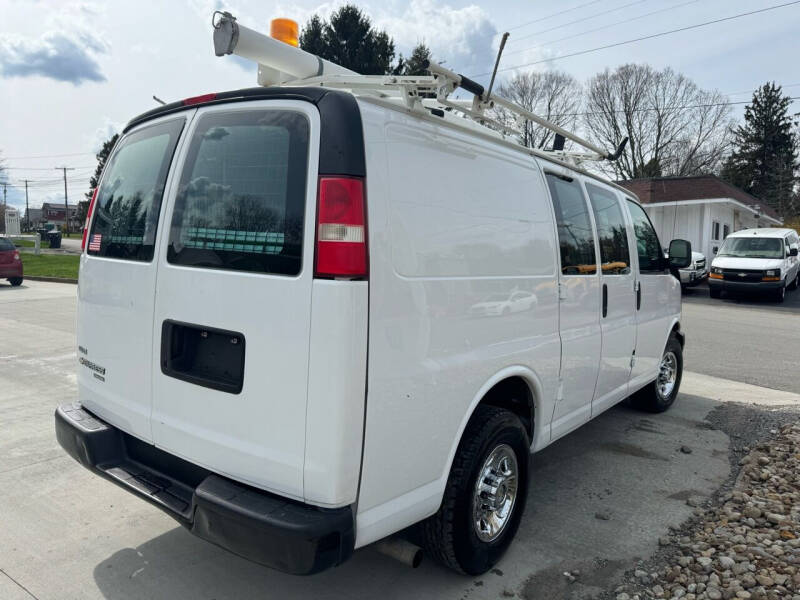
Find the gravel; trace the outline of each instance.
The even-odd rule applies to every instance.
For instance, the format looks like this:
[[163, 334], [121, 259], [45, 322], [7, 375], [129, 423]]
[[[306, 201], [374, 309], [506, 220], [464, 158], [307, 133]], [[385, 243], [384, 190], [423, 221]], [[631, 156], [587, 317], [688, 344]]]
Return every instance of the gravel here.
[[755, 600], [800, 600], [800, 423], [796, 406], [764, 411], [742, 405], [728, 405], [712, 411], [707, 419], [710, 428], [724, 430], [731, 438], [730, 454], [731, 474], [727, 483], [707, 502], [686, 501], [694, 507], [694, 517], [659, 539], [659, 550], [650, 560], [638, 562], [617, 587], [601, 595], [603, 599], [614, 599], [624, 594], [631, 600], [665, 599], [704, 600], [750, 599]]

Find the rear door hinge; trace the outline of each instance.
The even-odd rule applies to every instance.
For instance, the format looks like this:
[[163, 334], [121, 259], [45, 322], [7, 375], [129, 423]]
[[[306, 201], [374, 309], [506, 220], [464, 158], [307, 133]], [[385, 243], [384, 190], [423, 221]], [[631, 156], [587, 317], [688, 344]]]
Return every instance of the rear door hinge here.
[[559, 402], [563, 400], [563, 380], [559, 379], [559, 380], [556, 397], [556, 402]]
[[635, 365], [636, 361], [635, 351], [634, 350], [634, 354], [632, 354], [630, 361], [630, 365], [631, 369], [633, 369]]

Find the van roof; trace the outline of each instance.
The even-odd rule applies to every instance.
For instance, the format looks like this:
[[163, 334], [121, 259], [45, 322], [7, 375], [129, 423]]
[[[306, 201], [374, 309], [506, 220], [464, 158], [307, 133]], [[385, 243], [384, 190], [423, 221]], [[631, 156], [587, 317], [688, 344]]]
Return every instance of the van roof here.
[[[327, 142], [321, 144], [320, 164], [320, 173], [363, 176], [366, 172], [360, 114], [355, 99], [373, 101], [390, 110], [400, 110], [400, 106], [384, 103], [370, 96], [358, 96], [354, 93], [317, 86], [275, 87], [246, 88], [197, 96], [159, 106], [134, 117], [126, 125], [122, 134], [149, 120], [201, 106], [265, 99], [294, 99], [307, 101], [316, 105], [321, 113], [323, 129], [336, 129], [326, 136]], [[591, 178], [601, 183], [616, 189], [641, 204], [637, 195], [631, 190], [579, 166], [511, 142], [498, 133], [496, 137], [492, 135], [493, 131], [483, 127], [476, 129], [460, 127], [459, 130], [508, 147], [514, 150], [552, 163]], [[355, 156], [355, 165], [328, 164], [323, 168], [323, 153], [329, 158]], [[332, 119], [325, 119], [323, 112], [325, 110], [345, 110], [348, 118], [342, 119], [341, 113]], [[445, 119], [437, 120], [437, 124], [457, 128], [452, 123]], [[357, 136], [352, 135], [357, 128]], [[337, 149], [330, 148], [332, 143]], [[419, 119], [424, 117], [415, 114]]]
[[728, 237], [746, 237], [750, 236], [775, 238], [782, 237], [790, 233], [797, 233], [794, 229], [786, 228], [753, 228], [738, 231], [730, 234]]

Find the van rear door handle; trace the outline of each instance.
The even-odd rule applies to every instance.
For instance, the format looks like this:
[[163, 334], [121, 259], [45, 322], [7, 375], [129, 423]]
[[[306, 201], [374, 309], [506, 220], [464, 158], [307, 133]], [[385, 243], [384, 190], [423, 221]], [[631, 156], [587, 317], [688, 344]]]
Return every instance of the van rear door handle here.
[[604, 282], [602, 289], [602, 315], [604, 319], [607, 315], [608, 303], [608, 291], [607, 286]]

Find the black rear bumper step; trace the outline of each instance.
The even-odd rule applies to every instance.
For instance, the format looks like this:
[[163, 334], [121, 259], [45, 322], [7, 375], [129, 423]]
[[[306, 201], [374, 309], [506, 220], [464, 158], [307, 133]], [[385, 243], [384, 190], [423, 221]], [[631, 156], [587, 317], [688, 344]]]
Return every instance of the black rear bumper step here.
[[65, 404], [55, 410], [55, 424], [57, 439], [66, 452], [87, 468], [159, 507], [196, 535], [247, 559], [284, 572], [300, 575], [313, 574], [342, 563], [352, 555], [355, 538], [352, 508], [324, 509], [289, 500], [231, 480], [204, 469], [139, 440], [106, 423], [77, 404]]

